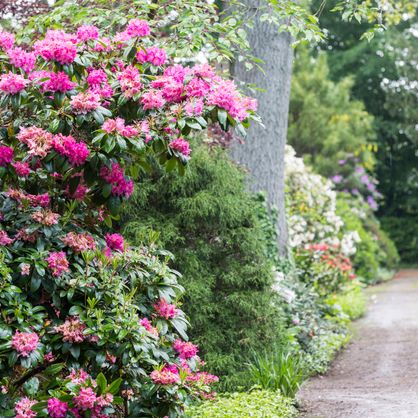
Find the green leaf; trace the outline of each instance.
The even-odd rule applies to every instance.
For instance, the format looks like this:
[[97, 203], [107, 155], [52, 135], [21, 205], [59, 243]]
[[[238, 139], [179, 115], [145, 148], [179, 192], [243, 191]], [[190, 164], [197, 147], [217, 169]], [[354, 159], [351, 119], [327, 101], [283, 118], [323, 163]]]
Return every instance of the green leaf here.
[[78, 359], [80, 355], [80, 346], [78, 345], [71, 345], [69, 348], [69, 350], [72, 355], [75, 359]]
[[110, 394], [115, 395], [118, 393], [120, 386], [122, 382], [122, 380], [123, 379], [119, 378], [118, 379], [112, 382], [108, 388], [107, 392], [112, 393]]
[[218, 120], [221, 126], [225, 129], [226, 129], [227, 119], [228, 115], [226, 111], [227, 110], [222, 109], [218, 109], [218, 115], [217, 113]]
[[98, 386], [99, 390], [99, 394], [101, 394], [105, 392], [107, 386], [107, 382], [106, 377], [102, 374], [104, 373], [99, 373], [96, 378], [96, 382]]

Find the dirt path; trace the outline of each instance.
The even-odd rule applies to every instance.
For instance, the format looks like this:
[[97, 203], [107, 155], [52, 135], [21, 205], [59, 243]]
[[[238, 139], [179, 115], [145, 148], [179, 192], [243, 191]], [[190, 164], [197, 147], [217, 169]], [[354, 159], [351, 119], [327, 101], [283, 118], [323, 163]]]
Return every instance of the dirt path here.
[[302, 406], [302, 417], [307, 418], [418, 418], [418, 270], [402, 270], [393, 281], [367, 290], [371, 299], [366, 316], [354, 325], [354, 339], [337, 358], [328, 373], [324, 376], [314, 378], [304, 385], [298, 396]]

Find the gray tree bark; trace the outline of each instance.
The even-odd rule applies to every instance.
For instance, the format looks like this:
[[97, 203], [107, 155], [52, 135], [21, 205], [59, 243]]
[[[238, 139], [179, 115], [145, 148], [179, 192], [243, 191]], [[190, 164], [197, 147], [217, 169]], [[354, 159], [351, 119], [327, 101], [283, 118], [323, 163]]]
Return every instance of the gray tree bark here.
[[[233, 67], [233, 75], [236, 80], [255, 85], [266, 92], [256, 92], [255, 96], [259, 102], [258, 113], [262, 116], [264, 127], [254, 123], [250, 129], [244, 144], [234, 143], [231, 149], [231, 155], [234, 160], [249, 171], [249, 186], [252, 191], [267, 191], [269, 205], [278, 208], [278, 217], [276, 226], [279, 250], [282, 256], [286, 254], [287, 231], [285, 211], [284, 176], [284, 152], [287, 133], [291, 75], [293, 55], [290, 35], [286, 33], [279, 33], [277, 27], [271, 24], [257, 20], [253, 28], [247, 32], [253, 55], [265, 61], [262, 65], [264, 73], [256, 68], [250, 71], [246, 70], [244, 63], [236, 62]], [[257, 7], [259, 0], [245, 0], [246, 4], [252, 7]]]

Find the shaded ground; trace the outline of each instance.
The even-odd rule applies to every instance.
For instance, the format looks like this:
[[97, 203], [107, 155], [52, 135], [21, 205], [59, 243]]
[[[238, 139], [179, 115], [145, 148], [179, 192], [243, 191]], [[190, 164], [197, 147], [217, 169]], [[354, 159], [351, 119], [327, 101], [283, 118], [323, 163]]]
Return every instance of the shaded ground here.
[[301, 403], [302, 418], [418, 418], [418, 270], [402, 270], [392, 281], [369, 289], [370, 302], [367, 314], [355, 324], [353, 340], [337, 358], [326, 375], [314, 378], [304, 385], [298, 396]]

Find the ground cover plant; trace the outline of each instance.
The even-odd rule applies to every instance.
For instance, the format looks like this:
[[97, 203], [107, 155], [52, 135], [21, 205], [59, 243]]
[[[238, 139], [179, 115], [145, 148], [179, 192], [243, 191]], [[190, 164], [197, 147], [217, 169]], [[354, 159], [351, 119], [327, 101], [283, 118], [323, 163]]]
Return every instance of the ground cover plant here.
[[0, 31], [0, 122], [1, 227], [0, 240], [2, 255], [0, 346], [0, 406], [3, 416], [32, 417], [178, 416], [189, 398], [210, 393], [210, 384], [218, 378], [202, 371], [197, 346], [187, 341], [187, 321], [178, 301], [184, 289], [177, 283], [178, 273], [168, 268], [169, 255], [162, 250], [130, 247], [121, 235], [111, 230], [123, 203], [133, 192], [134, 182], [152, 154], [164, 168], [183, 171], [191, 152], [187, 136], [191, 131], [204, 129], [210, 121], [239, 126], [248, 122], [256, 106], [254, 101], [239, 94], [232, 82], [218, 77], [209, 65], [186, 67], [178, 64], [154, 43], [148, 22], [134, 18], [122, 28], [109, 29], [105, 34], [96, 26], [80, 26], [75, 33], [49, 29], [44, 36], [17, 45], [12, 34]]

